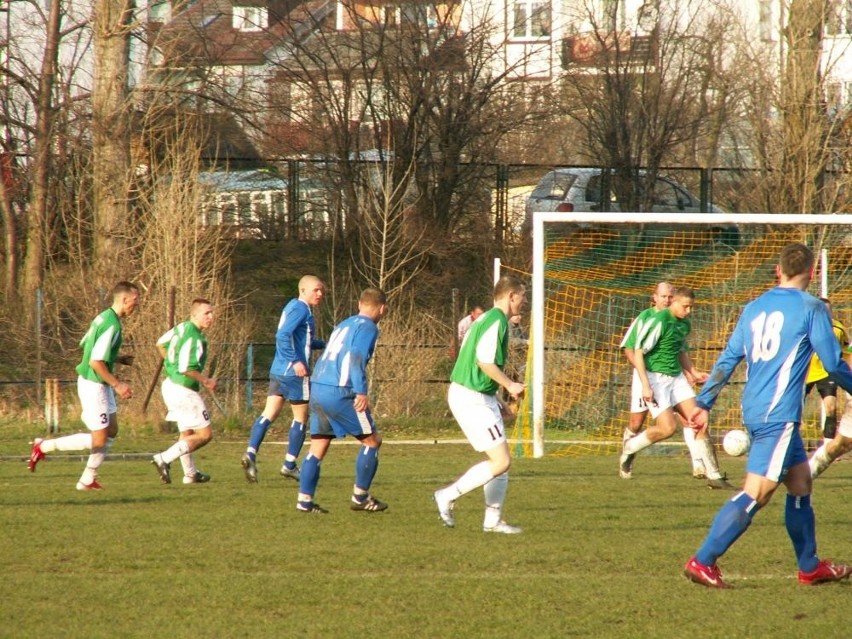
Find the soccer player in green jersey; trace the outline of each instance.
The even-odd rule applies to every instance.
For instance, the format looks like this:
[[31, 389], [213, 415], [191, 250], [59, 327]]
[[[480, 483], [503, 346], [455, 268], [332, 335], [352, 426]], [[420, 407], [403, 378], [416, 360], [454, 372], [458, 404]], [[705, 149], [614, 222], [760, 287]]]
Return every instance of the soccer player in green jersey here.
[[[622, 454], [619, 463], [619, 475], [628, 480], [632, 475], [632, 465], [636, 454], [654, 443], [668, 439], [677, 428], [676, 410], [687, 420], [695, 406], [695, 393], [684, 372], [682, 355], [686, 350], [686, 340], [692, 328], [688, 319], [694, 304], [694, 292], [686, 287], [678, 287], [673, 292], [673, 298], [670, 306], [648, 318], [647, 325], [627, 338], [623, 344], [625, 348], [632, 348], [632, 361], [641, 382], [641, 397], [655, 421], [647, 430], [624, 441]], [[698, 457], [705, 470], [708, 488], [733, 488], [721, 475], [712, 441], [708, 437], [707, 429], [703, 429], [696, 434], [692, 449], [693, 455]], [[689, 373], [696, 379], [706, 379], [706, 375], [693, 369]]]
[[180, 433], [178, 442], [165, 451], [154, 455], [152, 461], [163, 483], [171, 484], [170, 463], [179, 458], [184, 471], [183, 484], [204, 483], [210, 481], [210, 476], [197, 470], [191, 453], [212, 441], [210, 414], [199, 392], [202, 386], [211, 392], [216, 389], [217, 379], [206, 376], [203, 372], [208, 354], [205, 333], [212, 325], [214, 320], [213, 308], [209, 300], [197, 297], [191, 303], [189, 320], [179, 323], [158, 339], [156, 346], [164, 362], [166, 377], [162, 384], [161, 390], [168, 411], [167, 420], [176, 422]]
[[99, 490], [103, 488], [98, 481], [98, 470], [118, 432], [117, 410], [115, 396], [127, 400], [132, 396], [132, 390], [128, 383], [119, 380], [114, 373], [115, 363], [132, 364], [132, 356], [120, 356], [119, 352], [122, 342], [122, 320], [134, 312], [139, 302], [139, 291], [137, 286], [127, 281], [116, 283], [112, 291], [113, 304], [95, 318], [80, 343], [84, 351], [82, 362], [75, 368], [78, 374], [77, 388], [82, 407], [82, 420], [91, 433], [79, 433], [53, 439], [35, 438], [28, 465], [30, 471], [34, 472], [37, 464], [48, 453], [55, 451], [68, 451], [91, 450], [84, 472], [75, 487], [79, 490]]
[[[632, 368], [631, 399], [629, 422], [623, 433], [623, 442], [638, 434], [642, 430], [648, 410], [642, 395], [642, 383], [634, 364], [633, 350], [636, 343], [646, 338], [649, 331], [656, 325], [652, 320], [657, 314], [671, 305], [674, 290], [670, 283], [664, 281], [657, 284], [651, 298], [653, 306], [642, 311], [630, 325], [620, 345]], [[695, 430], [685, 426], [683, 430], [683, 437], [691, 456], [693, 469], [693, 478], [705, 480], [706, 476], [700, 453], [695, 445]], [[678, 356], [689, 384], [702, 383], [706, 381], [707, 373], [696, 371], [687, 352], [682, 350]], [[632, 476], [632, 466], [634, 458], [630, 458], [629, 464], [620, 474], [625, 478]]]
[[497, 392], [502, 386], [512, 398], [517, 398], [526, 390], [524, 385], [509, 378], [503, 371], [508, 354], [509, 336], [508, 318], [519, 313], [526, 302], [525, 286], [517, 277], [509, 275], [501, 278], [494, 287], [494, 307], [478, 318], [467, 331], [452, 373], [448, 397], [449, 407], [468, 440], [476, 451], [485, 453], [487, 459], [474, 465], [449, 486], [435, 491], [434, 496], [440, 517], [447, 527], [454, 527], [453, 507], [457, 499], [481, 486], [484, 488], [485, 502], [484, 531], [511, 534], [521, 533], [521, 529], [502, 520], [502, 512], [508, 485], [508, 475], [511, 459], [503, 422], [504, 406]]

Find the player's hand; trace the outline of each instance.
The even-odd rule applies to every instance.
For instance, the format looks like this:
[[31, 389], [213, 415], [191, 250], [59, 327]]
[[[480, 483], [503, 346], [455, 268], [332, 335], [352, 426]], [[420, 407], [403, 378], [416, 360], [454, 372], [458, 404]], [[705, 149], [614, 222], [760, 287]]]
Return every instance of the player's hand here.
[[293, 370], [297, 376], [302, 377], [307, 376], [308, 372], [307, 366], [303, 362], [299, 361], [293, 364]]
[[215, 378], [206, 377], [202, 383], [203, 386], [209, 391], [213, 392], [216, 388], [218, 382], [219, 381]]
[[128, 366], [132, 366], [134, 362], [134, 355], [121, 355], [117, 357], [116, 362], [123, 365]]
[[709, 413], [706, 409], [696, 406], [688, 417], [688, 425], [693, 428], [700, 431], [707, 426], [709, 415]]
[[122, 382], [118, 382], [114, 388], [114, 392], [122, 399], [127, 400], [132, 397], [132, 390], [128, 383]]
[[518, 399], [524, 395], [526, 387], [525, 385], [519, 382], [515, 382], [513, 381], [506, 389], [509, 395], [514, 399]]
[[697, 371], [696, 372], [693, 377], [694, 381], [691, 383], [696, 384], [704, 384], [709, 378], [709, 372]]
[[353, 401], [356, 412], [365, 412], [369, 406], [369, 402], [367, 394], [356, 394], [354, 402]]

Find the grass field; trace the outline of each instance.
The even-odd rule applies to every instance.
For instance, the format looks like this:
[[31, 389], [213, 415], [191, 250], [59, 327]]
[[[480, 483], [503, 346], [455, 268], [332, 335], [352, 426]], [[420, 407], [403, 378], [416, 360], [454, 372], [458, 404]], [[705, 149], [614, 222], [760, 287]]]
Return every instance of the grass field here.
[[[757, 637], [844, 636], [852, 583], [807, 588], [797, 584], [795, 562], [783, 525], [783, 495], [758, 515], [750, 530], [719, 563], [735, 589], [715, 592], [686, 582], [681, 567], [701, 541], [714, 514], [728, 494], [711, 491], [690, 477], [686, 457], [640, 456], [632, 482], [617, 478], [615, 457], [519, 459], [512, 470], [505, 518], [525, 529], [516, 537], [481, 533], [482, 491], [458, 501], [456, 529], [442, 528], [431, 500], [432, 492], [479, 458], [465, 445], [385, 445], [373, 492], [391, 505], [385, 514], [352, 513], [348, 508], [355, 447], [335, 444], [325, 462], [317, 501], [332, 512], [326, 516], [303, 515], [294, 510], [296, 484], [277, 476], [282, 447], [269, 443], [260, 453], [260, 484], [247, 485], [238, 464], [243, 441], [215, 441], [198, 455], [199, 467], [214, 477], [209, 485], [162, 485], [147, 461], [108, 461], [102, 469], [102, 493], [80, 493], [73, 488], [83, 463], [53, 459], [29, 474], [23, 461], [0, 462], [0, 637], [344, 637]], [[816, 485], [816, 503], [821, 556], [852, 561], [852, 464], [839, 463]], [[113, 452], [154, 451], [173, 441], [165, 435], [120, 438]], [[0, 455], [27, 454], [26, 438], [0, 434]], [[724, 461], [735, 477], [743, 471], [741, 460]]]

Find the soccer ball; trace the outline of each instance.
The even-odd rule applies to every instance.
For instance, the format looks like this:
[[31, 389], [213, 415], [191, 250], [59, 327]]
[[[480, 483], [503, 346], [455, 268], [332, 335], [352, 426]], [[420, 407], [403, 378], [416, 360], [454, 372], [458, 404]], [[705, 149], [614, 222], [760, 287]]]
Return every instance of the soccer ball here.
[[728, 455], [735, 456], [740, 456], [746, 453], [750, 447], [750, 439], [747, 433], [742, 430], [731, 430], [726, 433], [722, 444], [723, 448]]

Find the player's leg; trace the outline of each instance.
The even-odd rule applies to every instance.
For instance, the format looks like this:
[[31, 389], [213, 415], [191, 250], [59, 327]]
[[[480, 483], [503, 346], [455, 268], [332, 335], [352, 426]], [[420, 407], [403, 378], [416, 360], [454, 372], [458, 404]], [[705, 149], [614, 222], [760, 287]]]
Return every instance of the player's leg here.
[[362, 420], [369, 420], [369, 428], [374, 432], [356, 437], [362, 443], [356, 457], [355, 472], [355, 479], [351, 500], [350, 509], [358, 511], [379, 512], [387, 509], [387, 504], [381, 501], [370, 494], [370, 488], [377, 471], [379, 462], [378, 454], [382, 443], [382, 437], [375, 429], [369, 410], [362, 414]]
[[101, 486], [98, 481], [98, 471], [105, 458], [109, 446], [117, 435], [118, 431], [117, 410], [115, 396], [112, 389], [105, 384], [101, 384], [78, 378], [78, 394], [82, 400], [86, 397], [86, 402], [83, 406], [83, 421], [91, 433], [91, 451], [84, 470], [76, 486], [78, 490], [99, 490]]
[[314, 434], [312, 431], [309, 449], [302, 466], [299, 483], [296, 509], [302, 512], [325, 514], [327, 511], [314, 502], [314, 498], [320, 477], [321, 463], [334, 436], [330, 435]]
[[491, 465], [492, 474], [502, 468], [506, 469], [501, 472], [497, 472], [492, 479], [483, 486], [485, 503], [485, 512], [483, 522], [483, 531], [507, 534], [516, 534], [522, 532], [521, 528], [508, 524], [503, 518], [503, 508], [508, 488], [509, 475], [508, 470], [511, 464], [511, 458], [508, 443], [504, 441], [485, 452]]
[[292, 419], [288, 435], [288, 446], [280, 472], [280, 475], [299, 481], [299, 470], [296, 462], [300, 454], [305, 441], [307, 420], [309, 411], [309, 377], [293, 378], [292, 380], [298, 384], [298, 388], [292, 388], [288, 398], [292, 412]]
[[[448, 396], [448, 401], [451, 411], [471, 445], [476, 451], [485, 453], [487, 459], [472, 466], [449, 486], [435, 491], [434, 496], [441, 518], [448, 527], [455, 526], [452, 511], [456, 499], [480, 487], [490, 485], [486, 492], [486, 514], [489, 518], [488, 523], [490, 528], [501, 521], [502, 506], [505, 498], [509, 469], [511, 465], [511, 457], [505, 437], [505, 431], [498, 403], [494, 397], [477, 392], [457, 384], [451, 384]], [[490, 508], [497, 517], [496, 522], [492, 522], [488, 512]], [[497, 483], [490, 483], [498, 477]]]
[[836, 434], [837, 424], [837, 383], [828, 378], [819, 382], [817, 386], [822, 400], [823, 414], [822, 430], [824, 443], [834, 438]]
[[269, 385], [264, 410], [256, 419], [251, 428], [249, 441], [246, 450], [241, 459], [241, 465], [244, 470], [247, 482], [257, 483], [257, 469], [256, 462], [257, 454], [268, 430], [279, 414], [285, 404], [284, 393], [281, 387], [282, 378], [270, 377]]
[[301, 468], [296, 508], [301, 512], [323, 514], [328, 512], [315, 503], [314, 498], [320, 477], [321, 463], [327, 451], [332, 439], [336, 437], [335, 429], [326, 412], [326, 407], [331, 409], [338, 410], [339, 397], [334, 388], [319, 384], [310, 401], [311, 424], [310, 429], [311, 436], [309, 450], [305, 457]]
[[[687, 430], [692, 432], [692, 446], [690, 450], [691, 455], [697, 462], [693, 461], [693, 476], [697, 466], [703, 469], [707, 479], [707, 486], [713, 489], [736, 489], [733, 485], [728, 482], [721, 472], [713, 440], [709, 435], [709, 429], [705, 428], [696, 432], [685, 425], [684, 430], [684, 439], [688, 439]], [[694, 397], [686, 397], [677, 404], [676, 409], [680, 415], [685, 417], [693, 413], [696, 407]], [[690, 386], [689, 394], [693, 393]]]
[[686, 564], [684, 574], [692, 581], [710, 587], [727, 588], [716, 562], [748, 528], [759, 509], [766, 505], [777, 488], [783, 471], [772, 460], [785, 457], [793, 424], [775, 424], [756, 431], [749, 428], [752, 441], [748, 459], [743, 489], [724, 504], [715, 517], [706, 537], [694, 556]]
[[824, 472], [836, 459], [852, 449], [852, 398], [847, 392], [844, 412], [839, 422], [834, 438], [822, 444], [812, 455], [809, 461], [811, 476], [814, 479]]

